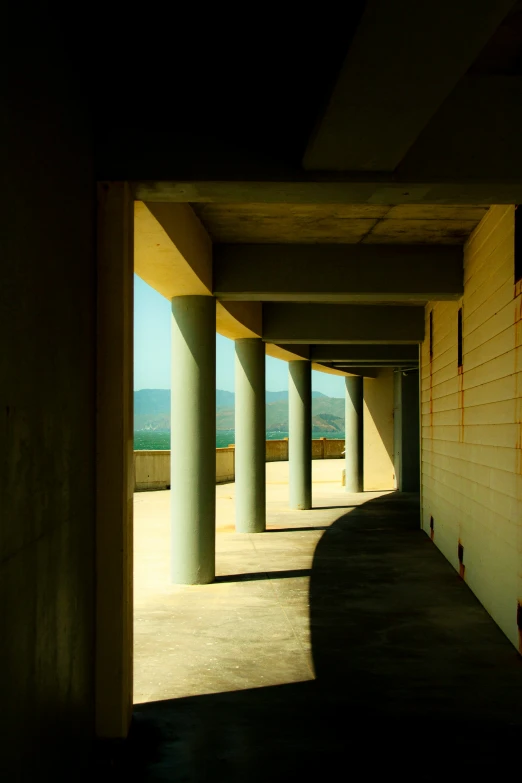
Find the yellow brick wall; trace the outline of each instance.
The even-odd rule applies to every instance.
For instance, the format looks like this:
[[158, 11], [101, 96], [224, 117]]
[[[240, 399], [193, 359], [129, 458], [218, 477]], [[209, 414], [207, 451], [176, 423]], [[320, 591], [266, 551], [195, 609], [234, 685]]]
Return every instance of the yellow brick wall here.
[[[434, 542], [458, 571], [458, 542], [464, 547], [464, 579], [507, 636], [518, 648], [517, 603], [522, 597], [522, 486], [521, 433], [522, 407], [521, 298], [514, 284], [514, 206], [495, 206], [490, 209], [466, 244], [464, 255], [464, 296], [460, 302], [430, 303], [426, 308], [426, 339], [422, 347], [422, 526], [430, 535], [430, 516], [434, 518]], [[457, 314], [460, 306], [463, 310], [463, 369], [459, 372], [457, 355]], [[429, 312], [433, 310], [433, 359], [429, 354]]]

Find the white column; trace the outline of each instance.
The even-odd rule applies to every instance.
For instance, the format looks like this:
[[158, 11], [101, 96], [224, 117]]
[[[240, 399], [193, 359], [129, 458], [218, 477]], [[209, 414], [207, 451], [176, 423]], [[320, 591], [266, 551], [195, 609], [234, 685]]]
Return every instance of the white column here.
[[363, 387], [363, 378], [359, 376], [345, 377], [346, 386], [345, 409], [345, 473], [346, 477], [345, 486], [346, 491], [353, 493], [362, 492], [364, 488], [363, 463], [363, 404], [364, 400]]
[[311, 365], [309, 361], [289, 361], [289, 462], [290, 484], [290, 508], [303, 510], [310, 509], [312, 505], [312, 464], [311, 421]]
[[236, 531], [243, 533], [252, 533], [263, 532], [266, 528], [266, 493], [265, 470], [266, 435], [265, 420], [265, 345], [261, 339], [236, 339], [235, 380], [235, 487], [236, 509]]
[[215, 576], [215, 508], [216, 452], [215, 366], [216, 346], [215, 332], [216, 324], [215, 298], [208, 296], [180, 296], [172, 299], [171, 471], [171, 577], [175, 584], [204, 584], [212, 582]]

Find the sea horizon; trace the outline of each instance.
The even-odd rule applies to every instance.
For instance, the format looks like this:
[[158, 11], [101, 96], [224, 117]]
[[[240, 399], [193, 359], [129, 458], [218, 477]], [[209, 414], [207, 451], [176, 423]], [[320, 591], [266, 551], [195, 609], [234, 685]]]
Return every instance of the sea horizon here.
[[[170, 445], [171, 435], [170, 431], [157, 431], [143, 430], [134, 432], [134, 450], [170, 450]], [[235, 430], [218, 430], [216, 433], [216, 448], [226, 448], [227, 446], [235, 444]], [[312, 439], [328, 438], [338, 440], [343, 440], [346, 434], [337, 432], [330, 432], [312, 431]], [[266, 440], [275, 440], [288, 438], [290, 434], [286, 431], [266, 431]]]

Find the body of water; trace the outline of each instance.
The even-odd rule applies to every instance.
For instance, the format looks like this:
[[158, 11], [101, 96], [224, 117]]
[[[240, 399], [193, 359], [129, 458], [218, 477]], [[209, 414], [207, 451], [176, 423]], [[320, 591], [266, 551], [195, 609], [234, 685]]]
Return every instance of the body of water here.
[[[134, 450], [170, 450], [170, 432], [166, 431], [140, 431], [134, 433]], [[232, 429], [231, 431], [218, 431], [216, 434], [216, 448], [223, 448], [235, 443], [235, 433]], [[331, 439], [344, 439], [344, 433], [312, 432], [312, 439], [318, 439], [324, 437]], [[288, 432], [266, 432], [266, 440], [276, 440], [288, 437]]]

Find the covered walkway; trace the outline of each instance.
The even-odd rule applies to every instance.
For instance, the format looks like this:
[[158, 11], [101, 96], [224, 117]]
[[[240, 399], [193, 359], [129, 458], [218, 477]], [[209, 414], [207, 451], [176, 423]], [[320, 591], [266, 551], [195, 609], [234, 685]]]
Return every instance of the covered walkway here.
[[136, 591], [135, 716], [126, 757], [122, 762], [135, 780], [217, 781], [290, 780], [398, 773], [408, 779], [431, 779], [440, 770], [468, 773], [490, 766], [497, 772], [506, 765], [516, 769], [522, 722], [522, 663], [520, 657], [447, 561], [419, 528], [418, 497], [402, 493], [346, 494], [340, 486], [341, 461], [314, 463], [314, 508], [309, 511], [288, 511], [287, 462], [267, 465], [267, 533], [243, 535], [233, 533], [233, 484], [217, 487], [217, 580], [213, 585], [178, 587], [169, 584], [168, 491], [135, 495], [135, 587]]

